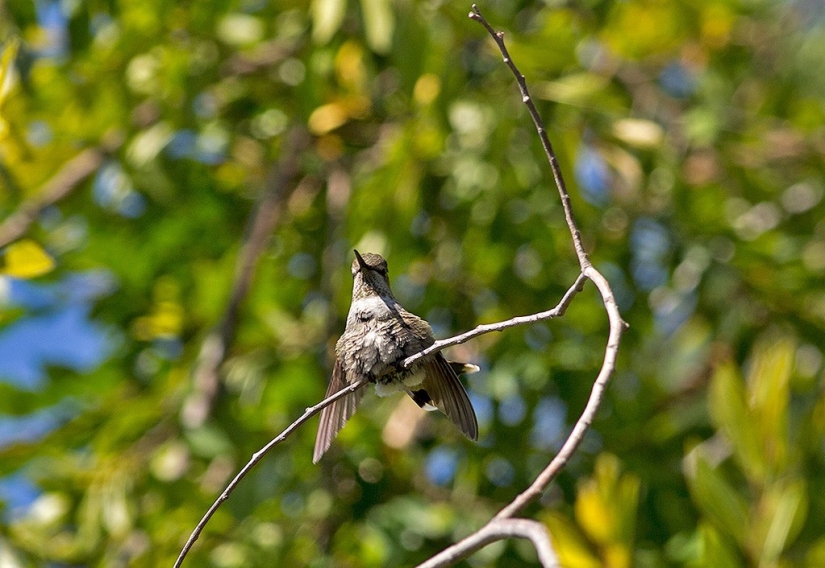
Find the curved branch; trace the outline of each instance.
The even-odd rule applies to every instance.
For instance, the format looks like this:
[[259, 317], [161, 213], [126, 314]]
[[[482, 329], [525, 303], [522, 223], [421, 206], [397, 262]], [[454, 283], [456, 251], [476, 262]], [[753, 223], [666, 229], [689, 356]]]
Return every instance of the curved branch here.
[[535, 480], [531, 486], [493, 518], [501, 519], [510, 517], [541, 494], [564, 466], [580, 444], [591, 424], [600, 406], [605, 389], [614, 370], [621, 335], [627, 324], [622, 320], [610, 285], [600, 272], [592, 266], [583, 247], [580, 232], [577, 228], [570, 204], [570, 198], [556, 157], [541, 119], [529, 93], [525, 79], [512, 60], [506, 48], [503, 32], [496, 32], [482, 15], [477, 5], [473, 4], [468, 17], [482, 24], [496, 43], [506, 64], [514, 75], [524, 102], [530, 113], [552, 171], [565, 213], [565, 217], [582, 270], [582, 274], [593, 281], [601, 295], [607, 312], [610, 327], [603, 363], [592, 388], [591, 395], [585, 408], [559, 453]]
[[[563, 206], [566, 220], [582, 272], [555, 308], [541, 313], [513, 318], [499, 323], [482, 325], [466, 333], [437, 342], [424, 351], [406, 359], [403, 365], [408, 366], [421, 357], [449, 346], [459, 344], [483, 334], [559, 316], [563, 314], [587, 278], [593, 281], [602, 297], [609, 320], [609, 333], [603, 363], [594, 383], [588, 403], [560, 451], [529, 487], [478, 530], [425, 562], [418, 568], [433, 568], [454, 563], [492, 542], [512, 537], [529, 539], [533, 542], [543, 566], [559, 566], [558, 561], [550, 542], [545, 527], [536, 521], [512, 518], [518, 511], [539, 497], [565, 465], [581, 443], [599, 408], [606, 388], [615, 367], [621, 335], [627, 324], [622, 319], [609, 283], [598, 270], [593, 267], [584, 249], [580, 233], [575, 223], [568, 194], [559, 165], [540, 118], [527, 89], [525, 80], [510, 58], [503, 40], [503, 33], [494, 31], [477, 8], [475, 4], [469, 16], [483, 25], [495, 40], [505, 61], [515, 76], [524, 102], [529, 110], [551, 168]], [[210, 518], [241, 480], [264, 455], [310, 417], [332, 402], [363, 387], [368, 382], [360, 381], [345, 388], [313, 407], [307, 409], [303, 415], [252, 457], [213, 504], [198, 524], [180, 554], [174, 566], [178, 568]]]
[[188, 553], [212, 516], [240, 482], [255, 465], [274, 447], [283, 441], [296, 429], [314, 415], [330, 404], [341, 398], [358, 390], [369, 383], [365, 380], [360, 380], [351, 384], [312, 407], [307, 408], [302, 415], [256, 453], [252, 457], [227, 486], [204, 515], [193, 531], [180, 553], [173, 568], [179, 568]]
[[559, 452], [526, 490], [517, 496], [514, 500], [495, 515], [494, 519], [505, 519], [513, 516], [529, 503], [540, 497], [543, 492], [564, 467], [581, 443], [587, 431], [590, 427], [601, 404], [607, 385], [614, 370], [621, 335], [626, 326], [620, 314], [611, 289], [606, 279], [594, 268], [590, 267], [585, 273], [596, 285], [603, 298], [609, 321], [610, 328], [602, 366], [591, 390], [591, 394], [585, 408]]
[[[482, 24], [495, 41], [505, 62], [515, 77], [524, 103], [527, 107], [541, 141], [557, 187], [565, 213], [565, 217], [582, 271], [580, 278], [586, 277], [593, 281], [602, 297], [609, 322], [609, 333], [602, 366], [595, 380], [586, 406], [558, 454], [536, 478], [530, 486], [477, 531], [434, 557], [420, 567], [432, 568], [453, 563], [490, 542], [514, 536], [497, 532], [491, 528], [499, 526], [540, 496], [567, 463], [581, 443], [601, 404], [605, 391], [615, 367], [621, 335], [627, 325], [622, 319], [609, 283], [598, 270], [593, 267], [584, 249], [580, 232], [577, 228], [570, 204], [570, 198], [557, 160], [540, 117], [530, 96], [525, 79], [513, 62], [505, 46], [503, 32], [496, 32], [483, 16], [474, 3], [468, 17]], [[575, 288], [571, 289], [559, 305], [566, 307], [572, 297]]]
[[421, 564], [416, 568], [437, 568], [454, 564], [493, 542], [510, 538], [522, 538], [530, 540], [535, 548], [542, 567], [547, 568], [559, 568], [560, 564], [551, 542], [546, 527], [537, 521], [526, 519], [502, 519], [492, 521], [474, 533]]

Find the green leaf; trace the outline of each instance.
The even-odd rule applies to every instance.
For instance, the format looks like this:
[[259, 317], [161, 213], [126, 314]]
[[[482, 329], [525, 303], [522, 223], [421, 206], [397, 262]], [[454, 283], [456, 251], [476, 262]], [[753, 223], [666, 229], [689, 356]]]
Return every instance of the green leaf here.
[[707, 517], [714, 522], [718, 528], [741, 544], [746, 542], [749, 524], [747, 503], [734, 487], [729, 484], [720, 473], [710, 465], [702, 454], [702, 448], [695, 449], [687, 459], [693, 463], [687, 478], [689, 487], [694, 500]]
[[735, 367], [730, 363], [724, 363], [718, 367], [711, 380], [708, 397], [708, 404], [711, 418], [732, 444], [735, 457], [751, 479], [763, 479], [767, 469], [763, 452], [753, 422], [753, 417], [745, 402], [744, 385]]
[[709, 568], [717, 568], [721, 567], [730, 568], [735, 568], [743, 565], [741, 558], [734, 546], [712, 525], [702, 522], [699, 528], [700, 544], [700, 566], [705, 566]]

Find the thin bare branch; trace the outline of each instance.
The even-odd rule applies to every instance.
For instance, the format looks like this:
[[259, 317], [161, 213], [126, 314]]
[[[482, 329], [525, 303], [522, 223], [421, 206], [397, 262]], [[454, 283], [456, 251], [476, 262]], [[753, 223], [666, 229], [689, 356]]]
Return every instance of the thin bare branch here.
[[609, 332], [603, 364], [594, 383], [588, 403], [558, 455], [542, 472], [528, 489], [495, 516], [496, 520], [511, 517], [528, 503], [540, 496], [579, 446], [599, 409], [605, 389], [614, 370], [621, 335], [626, 326], [620, 315], [611, 287], [605, 278], [591, 264], [583, 247], [580, 232], [576, 226], [563, 176], [545, 129], [527, 88], [526, 81], [512, 60], [505, 46], [503, 32], [496, 32], [482, 15], [477, 5], [473, 4], [469, 17], [485, 27], [495, 41], [505, 62], [514, 75], [524, 102], [528, 109], [540, 139], [553, 174], [565, 213], [566, 220], [581, 267], [583, 275], [592, 280], [601, 294], [609, 320]]
[[4, 220], [0, 225], [0, 247], [5, 246], [23, 236], [30, 226], [37, 218], [44, 209], [56, 203], [66, 197], [101, 166], [107, 157], [107, 150], [95, 147], [85, 149], [64, 164], [42, 187], [35, 198], [22, 204], [18, 210]]
[[575, 222], [570, 201], [570, 197], [556, 156], [548, 137], [541, 118], [529, 93], [525, 78], [516, 67], [510, 56], [505, 44], [503, 32], [494, 30], [481, 13], [477, 5], [473, 4], [468, 17], [478, 22], [486, 28], [488, 32], [495, 41], [502, 55], [503, 59], [514, 75], [522, 97], [522, 102], [526, 105], [539, 137], [554, 178], [561, 200], [567, 224], [571, 233], [573, 244], [583, 272], [591, 265], [584, 248], [580, 233]]
[[419, 565], [417, 568], [438, 568], [454, 564], [493, 542], [510, 538], [520, 538], [529, 539], [536, 549], [541, 566], [545, 568], [556, 568], [561, 567], [551, 542], [546, 527], [537, 521], [525, 519], [501, 519], [491, 521], [482, 528]]
[[179, 568], [190, 550], [210, 519], [220, 506], [229, 496], [235, 488], [246, 475], [273, 447], [282, 442], [295, 430], [314, 415], [330, 404], [341, 398], [358, 390], [369, 383], [365, 380], [361, 380], [351, 384], [312, 407], [307, 408], [302, 415], [256, 453], [252, 457], [227, 486], [204, 515], [193, 531], [180, 553], [173, 568]]
[[492, 332], [499, 332], [512, 327], [538, 322], [562, 316], [576, 294], [581, 291], [587, 278], [582, 272], [555, 307], [546, 311], [524, 316], [518, 316], [508, 320], [489, 324], [483, 324], [463, 334], [437, 341], [432, 345], [424, 350], [407, 358], [403, 363], [404, 367], [408, 367], [419, 359], [437, 351], [440, 351], [448, 347], [464, 343], [478, 336]]

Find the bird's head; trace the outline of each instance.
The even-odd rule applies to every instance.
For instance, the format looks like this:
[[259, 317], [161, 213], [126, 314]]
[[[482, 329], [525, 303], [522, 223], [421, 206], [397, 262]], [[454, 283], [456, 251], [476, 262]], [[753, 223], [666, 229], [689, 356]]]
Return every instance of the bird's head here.
[[381, 255], [373, 253], [366, 253], [362, 255], [355, 249], [355, 259], [352, 264], [351, 270], [355, 281], [353, 292], [354, 299], [371, 295], [388, 296], [392, 297], [389, 283], [387, 262]]

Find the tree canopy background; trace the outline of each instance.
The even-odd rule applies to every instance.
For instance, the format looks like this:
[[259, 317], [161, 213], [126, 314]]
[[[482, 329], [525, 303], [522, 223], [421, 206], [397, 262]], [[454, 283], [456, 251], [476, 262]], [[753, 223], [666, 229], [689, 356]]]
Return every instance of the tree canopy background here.
[[[488, 322], [551, 308], [579, 273], [548, 167], [510, 74], [483, 28], [466, 18], [470, 4], [407, 0], [226, 1], [94, 0], [71, 2], [15, 0], [0, 2], [0, 216], [33, 221], [4, 242], [0, 341], [0, 565], [169, 566], [205, 509], [249, 456], [324, 394], [334, 344], [349, 308], [351, 248], [387, 255], [394, 290], [404, 306], [429, 320], [440, 338]], [[493, 2], [481, 5], [527, 78], [570, 186], [575, 212], [593, 262], [610, 280], [629, 328], [621, 345], [619, 366], [599, 415], [574, 460], [528, 515], [547, 523], [564, 566], [825, 566], [825, 396], [821, 340], [825, 331], [825, 73], [825, 8], [818, 0], [774, 2], [628, 0], [621, 2]], [[466, 381], [480, 421], [480, 443], [469, 443], [441, 416], [420, 414], [405, 397], [366, 400], [319, 465], [310, 464], [316, 421], [310, 422], [263, 461], [216, 514], [186, 561], [191, 566], [397, 566], [418, 563], [482, 524], [526, 485], [558, 449], [588, 397], [604, 348], [607, 318], [591, 285], [561, 319], [478, 339], [450, 352], [483, 367]], [[520, 566], [536, 560], [528, 542], [491, 544], [468, 561], [470, 565]], [[255, 262], [248, 289], [238, 283], [245, 259]]]

